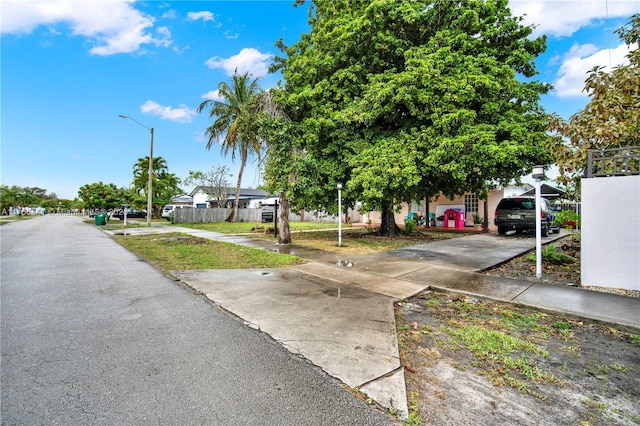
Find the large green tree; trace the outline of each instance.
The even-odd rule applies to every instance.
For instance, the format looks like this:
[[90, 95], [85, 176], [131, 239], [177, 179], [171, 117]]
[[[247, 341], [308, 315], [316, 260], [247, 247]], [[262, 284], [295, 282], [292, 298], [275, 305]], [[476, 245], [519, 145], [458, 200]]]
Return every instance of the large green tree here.
[[335, 211], [336, 182], [345, 182], [345, 205], [362, 202], [363, 208], [382, 211], [382, 233], [389, 235], [397, 231], [393, 214], [401, 203], [442, 192], [449, 196], [467, 192], [484, 193], [490, 181], [507, 180], [524, 175], [534, 163], [548, 160], [544, 146], [546, 121], [538, 97], [550, 87], [531, 79], [536, 73], [534, 60], [545, 48], [545, 38], [529, 39], [532, 29], [521, 24], [521, 18], [512, 16], [505, 0], [420, 1], [416, 0], [372, 1], [314, 0], [310, 8], [311, 31], [290, 47], [278, 42], [286, 57], [277, 58], [273, 71], [281, 70], [285, 80], [284, 88], [276, 97], [293, 122], [315, 184], [303, 194], [308, 207]]
[[235, 198], [232, 211], [226, 220], [232, 222], [237, 214], [241, 184], [244, 170], [249, 156], [253, 153], [260, 154], [260, 142], [255, 132], [254, 119], [257, 112], [255, 108], [256, 104], [255, 99], [261, 92], [257, 79], [252, 79], [249, 73], [238, 74], [237, 69], [230, 82], [220, 82], [218, 86], [218, 95], [223, 100], [215, 100], [211, 99], [203, 101], [196, 111], [200, 113], [208, 108], [210, 118], [214, 119], [213, 123], [206, 129], [205, 134], [208, 140], [206, 145], [207, 151], [217, 142], [221, 143], [221, 151], [223, 155], [231, 154], [233, 161], [237, 151], [240, 157], [240, 167], [238, 173]]
[[[629, 63], [609, 71], [602, 67], [595, 67], [590, 71], [586, 80], [584, 90], [589, 94], [590, 100], [584, 109], [575, 114], [567, 121], [554, 114], [549, 128], [559, 136], [551, 141], [551, 147], [560, 171], [559, 182], [568, 186], [572, 194], [579, 194], [580, 181], [587, 167], [588, 150], [640, 146], [640, 14], [633, 15], [628, 24], [615, 32], [631, 48], [627, 56]], [[638, 168], [637, 162], [630, 167]]]
[[[266, 145], [266, 159], [264, 165], [264, 187], [267, 192], [278, 195], [280, 209], [278, 243], [287, 244], [292, 242], [288, 219], [289, 211], [292, 210], [298, 212], [307, 206], [303, 194], [308, 194], [317, 187], [316, 183], [315, 167], [308, 163], [309, 158], [300, 145], [300, 139], [296, 133], [296, 127], [284, 114], [274, 115], [264, 111], [256, 121], [261, 139]], [[295, 201], [291, 205], [290, 200]]]
[[72, 200], [59, 199], [55, 193], [48, 193], [45, 189], [37, 187], [22, 187], [14, 185], [10, 187], [6, 185], [0, 185], [0, 210], [5, 211], [12, 207], [23, 206], [36, 207], [38, 206], [49, 209], [59, 205], [63, 205], [67, 208], [74, 207]]
[[106, 184], [102, 182], [98, 182], [96, 183], [86, 184], [79, 188], [78, 192], [78, 196], [83, 202], [86, 209], [110, 209], [119, 208], [121, 204], [131, 202], [126, 195], [126, 190], [116, 187], [116, 185], [112, 183]]
[[0, 188], [0, 203], [2, 210], [8, 209], [12, 207], [36, 207], [40, 202], [46, 192], [46, 191], [39, 188], [22, 187], [14, 185], [10, 187], [6, 185], [2, 185]]

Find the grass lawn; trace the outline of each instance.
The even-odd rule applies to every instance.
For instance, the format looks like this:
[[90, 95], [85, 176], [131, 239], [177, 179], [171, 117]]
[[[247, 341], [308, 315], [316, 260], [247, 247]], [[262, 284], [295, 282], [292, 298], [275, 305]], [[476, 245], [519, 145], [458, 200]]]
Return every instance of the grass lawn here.
[[[338, 248], [338, 224], [310, 222], [289, 222], [292, 235], [292, 244], [299, 246], [316, 249], [337, 252], [345, 254], [368, 254], [393, 250], [429, 241], [462, 237], [467, 234], [452, 232], [424, 232], [411, 236], [400, 235], [394, 238], [376, 236], [371, 228], [355, 227], [348, 225], [342, 225], [342, 246]], [[276, 241], [272, 231], [267, 234], [263, 232], [251, 232], [256, 227], [264, 228], [265, 224], [251, 222], [220, 222], [216, 223], [204, 223], [181, 225], [180, 226], [222, 233], [235, 234], [245, 234], [252, 238]], [[272, 229], [271, 224], [266, 224]]]
[[[307, 232], [292, 233], [292, 244], [299, 246], [316, 249], [337, 252], [345, 254], [366, 254], [383, 252], [401, 248], [416, 244], [416, 239], [404, 237], [391, 238], [385, 237], [379, 237], [372, 232], [362, 228], [348, 228], [342, 230], [342, 246], [338, 247], [338, 230]], [[264, 239], [274, 239], [273, 235], [256, 234], [252, 237]]]
[[[169, 234], [159, 234], [132, 236], [114, 236], [115, 241], [164, 271], [194, 269], [239, 269], [285, 267], [305, 263], [302, 259], [258, 249], [248, 248], [237, 245], [207, 240], [176, 232]], [[460, 237], [466, 234], [447, 232], [424, 232], [411, 236], [399, 236], [395, 238], [382, 237], [375, 235], [372, 229], [358, 227], [344, 226], [342, 230], [342, 246], [338, 248], [338, 233], [337, 224], [306, 222], [290, 222], [293, 243], [298, 246], [347, 254], [367, 254], [388, 251], [430, 241]], [[273, 233], [251, 232], [253, 228], [264, 226], [254, 222], [223, 222], [215, 223], [180, 225], [178, 226], [228, 234], [242, 234], [252, 238], [276, 241]], [[112, 220], [102, 229], [123, 229], [122, 222]], [[141, 222], [137, 224], [129, 223], [127, 228], [146, 227], [146, 223]]]
[[2, 225], [16, 221], [19, 221], [28, 220], [32, 218], [32, 216], [24, 215], [22, 216], [2, 216], [0, 219], [0, 225]]
[[164, 272], [175, 270], [204, 269], [240, 269], [285, 267], [304, 263], [304, 260], [294, 256], [275, 253], [264, 250], [245, 247], [233, 244], [208, 240], [179, 233], [171, 233], [169, 234], [159, 234], [132, 236], [113, 236], [115, 241], [140, 257], [155, 265]]

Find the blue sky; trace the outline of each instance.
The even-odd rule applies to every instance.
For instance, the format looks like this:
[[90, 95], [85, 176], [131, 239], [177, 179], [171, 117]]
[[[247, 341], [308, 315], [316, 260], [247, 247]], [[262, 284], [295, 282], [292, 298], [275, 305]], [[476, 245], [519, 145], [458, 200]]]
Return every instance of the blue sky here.
[[[230, 166], [235, 184], [238, 165], [221, 156], [218, 146], [205, 150], [204, 130], [211, 123], [206, 114], [196, 114], [195, 109], [204, 99], [214, 97], [218, 83], [229, 78], [235, 68], [261, 78], [262, 88], [273, 87], [280, 76], [265, 74], [273, 55], [280, 54], [273, 44], [280, 38], [291, 45], [307, 30], [307, 6], [292, 8], [293, 1], [60, 1], [2, 0], [0, 4], [1, 28], [1, 183], [7, 185], [38, 186], [63, 198], [74, 199], [81, 185], [100, 181], [128, 187], [132, 178], [132, 167], [138, 158], [149, 155], [149, 130], [133, 121], [117, 117], [123, 114], [154, 130], [154, 156], [164, 157], [171, 172], [184, 179], [190, 170], [208, 170], [217, 163]], [[545, 109], [567, 118], [585, 105], [588, 99], [582, 91], [586, 71], [597, 65], [614, 67], [623, 62], [627, 51], [613, 31], [625, 23], [632, 14], [640, 12], [640, 0], [511, 1], [510, 8], [518, 15], [526, 14], [526, 22], [537, 24], [536, 34], [548, 34], [548, 50], [538, 59], [539, 79], [553, 84], [557, 89], [542, 99]], [[256, 162], [248, 164], [242, 184], [246, 187], [256, 187], [260, 182]]]

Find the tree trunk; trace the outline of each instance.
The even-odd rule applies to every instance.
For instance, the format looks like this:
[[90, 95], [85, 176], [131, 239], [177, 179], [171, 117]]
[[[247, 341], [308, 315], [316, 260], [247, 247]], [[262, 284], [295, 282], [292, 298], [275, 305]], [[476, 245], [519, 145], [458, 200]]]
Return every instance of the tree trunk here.
[[239, 199], [241, 184], [243, 173], [244, 168], [246, 164], [247, 158], [247, 151], [246, 147], [241, 147], [240, 152], [241, 150], [241, 162], [239, 171], [234, 202], [233, 204], [233, 208], [230, 214], [225, 221], [228, 222], [234, 222], [236, 217], [239, 203]]
[[431, 226], [430, 215], [429, 206], [430, 202], [430, 198], [429, 196], [425, 196], [425, 227], [427, 228]]
[[279, 214], [279, 223], [278, 244], [289, 244], [292, 242], [289, 224], [289, 207], [288, 200], [284, 193], [281, 192], [279, 195], [279, 203], [280, 207]]
[[489, 219], [488, 198], [489, 198], [487, 195], [487, 199], [483, 200], [483, 211], [484, 217], [483, 232], [487, 233], [488, 231], [489, 233]]
[[400, 234], [401, 230], [395, 223], [395, 217], [392, 204], [386, 204], [382, 206], [381, 217], [381, 225], [378, 234], [382, 236], [393, 237]]

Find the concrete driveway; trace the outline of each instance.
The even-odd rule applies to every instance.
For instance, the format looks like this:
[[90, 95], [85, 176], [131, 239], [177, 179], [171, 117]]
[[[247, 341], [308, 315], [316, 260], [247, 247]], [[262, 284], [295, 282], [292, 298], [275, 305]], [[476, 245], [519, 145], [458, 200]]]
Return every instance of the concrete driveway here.
[[[443, 277], [442, 270], [450, 273], [449, 277], [457, 281], [469, 280], [470, 273], [503, 262], [535, 247], [535, 238], [500, 236], [493, 234], [480, 234], [423, 244], [382, 254], [353, 256], [344, 256], [338, 253], [302, 249], [295, 246], [279, 246], [273, 243], [180, 228], [179, 232], [187, 232], [197, 236], [242, 244], [305, 257], [313, 262], [293, 268], [284, 269], [238, 270], [174, 271], [175, 277], [208, 297], [212, 301], [246, 321], [250, 325], [270, 335], [292, 352], [299, 354], [351, 387], [359, 389], [385, 407], [395, 410], [405, 419], [408, 412], [403, 370], [400, 363], [395, 326], [394, 303], [419, 293], [430, 287], [435, 277]], [[554, 234], [546, 242], [559, 237]]]

